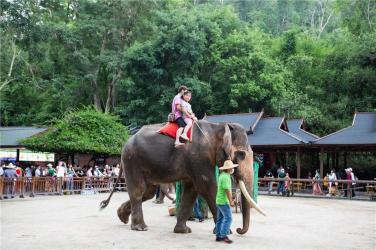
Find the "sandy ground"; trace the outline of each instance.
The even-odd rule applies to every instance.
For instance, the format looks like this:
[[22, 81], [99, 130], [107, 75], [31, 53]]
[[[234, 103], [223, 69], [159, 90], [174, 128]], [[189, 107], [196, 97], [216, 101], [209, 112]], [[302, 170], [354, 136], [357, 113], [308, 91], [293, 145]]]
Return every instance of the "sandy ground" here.
[[98, 211], [99, 204], [108, 194], [104, 194], [85, 196], [78, 195], [72, 196], [40, 196], [33, 198], [6, 200], [0, 202], [1, 223], [0, 242], [1, 249], [133, 249], [321, 249], [376, 249], [376, 203], [372, 202], [295, 198], [259, 196], [259, 205], [269, 214], [266, 218], [252, 210], [251, 227], [248, 233], [244, 235], [238, 235], [235, 231], [241, 224], [241, 214], [234, 214], [232, 228], [234, 234], [230, 236], [235, 242], [230, 245], [214, 242], [214, 236], [211, 232], [214, 225], [213, 220], [208, 220], [202, 223], [196, 222], [187, 222], [194, 232], [190, 234], [174, 234], [172, 231], [177, 218], [168, 216], [167, 208], [171, 205], [170, 201], [160, 205], [155, 204], [150, 201], [143, 204], [145, 220], [149, 227], [149, 231], [143, 232], [130, 231], [130, 226], [121, 223], [117, 218], [116, 211], [120, 204], [127, 199], [127, 193], [115, 193], [110, 205], [102, 212]]

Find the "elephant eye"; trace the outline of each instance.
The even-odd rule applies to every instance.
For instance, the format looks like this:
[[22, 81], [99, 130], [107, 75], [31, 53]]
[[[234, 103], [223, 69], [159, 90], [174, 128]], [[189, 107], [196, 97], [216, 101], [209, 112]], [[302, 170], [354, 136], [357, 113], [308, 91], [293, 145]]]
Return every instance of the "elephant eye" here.
[[244, 160], [246, 155], [244, 151], [235, 151], [235, 158], [237, 161], [241, 161]]

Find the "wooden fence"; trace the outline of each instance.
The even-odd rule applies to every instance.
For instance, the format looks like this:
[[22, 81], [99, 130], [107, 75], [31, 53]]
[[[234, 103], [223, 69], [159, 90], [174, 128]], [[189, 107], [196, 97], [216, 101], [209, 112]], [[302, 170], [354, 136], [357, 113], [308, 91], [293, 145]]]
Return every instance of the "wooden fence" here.
[[[302, 195], [313, 195], [313, 187], [315, 183], [319, 184], [322, 191], [324, 191], [322, 195], [344, 197], [350, 199], [354, 199], [353, 194], [374, 200], [376, 199], [376, 181], [368, 180], [341, 180], [327, 181], [323, 180], [301, 179], [294, 179], [292, 178], [288, 180], [289, 182], [289, 190], [286, 190], [286, 193], [297, 196]], [[287, 180], [284, 178], [280, 179], [276, 178], [259, 178], [259, 190], [261, 191], [274, 192], [278, 191], [278, 185], [283, 183], [283, 186]], [[324, 187], [324, 183], [327, 183], [327, 187]], [[331, 191], [329, 188], [331, 185], [333, 188]]]
[[[82, 194], [84, 195], [111, 191], [116, 181], [116, 178], [106, 177], [76, 177], [72, 178], [66, 177], [62, 178], [50, 177], [32, 177], [8, 178], [0, 177], [0, 200], [4, 198], [9, 198], [17, 196], [21, 198], [27, 196], [34, 197], [35, 195], [54, 194], [58, 195], [69, 194]], [[353, 199], [353, 193], [355, 192], [357, 197], [362, 196], [374, 200], [376, 199], [376, 181], [366, 180], [357, 180], [355, 181], [343, 180], [332, 181], [332, 185], [336, 188], [335, 196], [344, 196], [345, 193], [349, 199]], [[299, 179], [290, 179], [288, 194], [297, 196], [302, 195], [312, 195], [313, 187], [314, 183], [319, 183], [322, 188], [325, 180]], [[278, 188], [278, 184], [287, 180], [285, 179], [271, 178], [259, 178], [258, 184], [260, 193], [269, 191], [275, 193]], [[125, 178], [121, 178], [116, 189], [120, 191], [126, 190]], [[330, 195], [330, 190], [323, 190], [327, 192], [321, 195]]]
[[[116, 178], [108, 177], [32, 177], [8, 178], [0, 177], [0, 199], [18, 196], [23, 199], [26, 196], [34, 197], [35, 195], [52, 194], [60, 195], [67, 194], [92, 194], [100, 192], [106, 192], [111, 191], [116, 182]], [[121, 178], [116, 188], [117, 190], [122, 191], [126, 190], [125, 178]]]

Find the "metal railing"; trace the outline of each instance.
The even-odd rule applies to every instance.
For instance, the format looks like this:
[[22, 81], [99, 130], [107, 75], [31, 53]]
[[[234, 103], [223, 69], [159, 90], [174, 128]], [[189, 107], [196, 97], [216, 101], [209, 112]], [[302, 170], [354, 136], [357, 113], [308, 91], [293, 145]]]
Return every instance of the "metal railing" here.
[[[0, 177], [0, 200], [6, 198], [12, 198], [18, 196], [23, 199], [26, 196], [34, 197], [35, 195], [56, 194], [54, 195], [73, 194], [92, 194], [102, 192], [107, 192], [111, 191], [116, 181], [117, 177], [44, 177], [30, 177], [8, 178]], [[125, 178], [121, 178], [116, 188], [118, 191], [126, 191], [126, 187]]]
[[[285, 195], [305, 196], [310, 195], [332, 197], [342, 197], [350, 199], [353, 199], [355, 196], [364, 198], [368, 198], [371, 200], [376, 200], [376, 181], [370, 180], [327, 180], [319, 179], [321, 180], [307, 179], [296, 179], [292, 178], [288, 179], [284, 178], [259, 178], [258, 183], [260, 191], [266, 191], [270, 194], [275, 192], [283, 194], [283, 192], [277, 192], [280, 191], [284, 191], [284, 196]], [[322, 192], [318, 192], [314, 193], [314, 189], [315, 185], [319, 185]], [[283, 185], [283, 188], [280, 186]]]

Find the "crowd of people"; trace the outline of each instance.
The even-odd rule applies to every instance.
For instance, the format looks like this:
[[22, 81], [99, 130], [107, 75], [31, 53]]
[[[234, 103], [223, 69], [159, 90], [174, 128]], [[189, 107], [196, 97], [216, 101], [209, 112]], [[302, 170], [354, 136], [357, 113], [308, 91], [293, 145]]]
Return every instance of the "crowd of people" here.
[[56, 182], [57, 178], [61, 178], [62, 182], [62, 186], [60, 190], [64, 189], [69, 190], [73, 193], [74, 187], [74, 177], [83, 177], [87, 178], [87, 183], [92, 184], [93, 178], [102, 178], [109, 177], [115, 178], [119, 175], [120, 167], [119, 163], [113, 166], [107, 165], [100, 167], [97, 165], [84, 167], [82, 168], [73, 164], [67, 164], [63, 161], [59, 161], [55, 166], [51, 163], [44, 165], [29, 165], [21, 167], [19, 164], [7, 163], [2, 163], [0, 167], [0, 177], [7, 178], [4, 187], [4, 198], [14, 198], [15, 189], [16, 187], [15, 182], [16, 178], [24, 177], [28, 186], [31, 182], [31, 178], [40, 178], [45, 177], [48, 183], [44, 187], [46, 192], [57, 192], [58, 186], [57, 188]]
[[119, 175], [120, 165], [118, 164], [112, 166], [108, 165], [101, 167], [97, 165], [81, 167], [74, 164], [67, 164], [63, 161], [59, 161], [55, 167], [51, 162], [45, 165], [34, 165], [30, 164], [25, 167], [21, 167], [16, 162], [15, 164], [11, 162], [7, 164], [3, 162], [0, 167], [0, 177], [2, 176], [11, 178], [24, 177], [84, 177], [115, 177]]
[[[312, 195], [325, 195], [329, 197], [341, 195], [341, 190], [339, 189], [338, 180], [341, 180], [341, 174], [332, 169], [330, 173], [327, 173], [321, 181], [321, 178], [319, 170], [315, 170], [315, 174], [312, 178], [311, 172], [308, 172], [306, 179], [312, 180]], [[292, 183], [290, 178], [289, 171], [286, 171], [284, 167], [280, 166], [277, 170], [276, 178], [278, 178], [278, 184], [276, 192], [279, 196], [280, 193], [283, 196], [290, 196], [292, 189]], [[357, 184], [354, 182], [346, 184], [344, 189], [343, 187], [343, 197], [348, 197], [348, 196], [351, 189], [351, 197], [355, 196], [354, 186]], [[263, 178], [266, 178], [272, 180], [268, 182], [268, 194], [271, 194], [273, 191], [273, 179], [275, 178], [271, 170], [268, 170]], [[358, 179], [353, 172], [352, 168], [347, 168], [344, 170], [346, 175], [343, 179], [351, 181], [355, 181]]]

